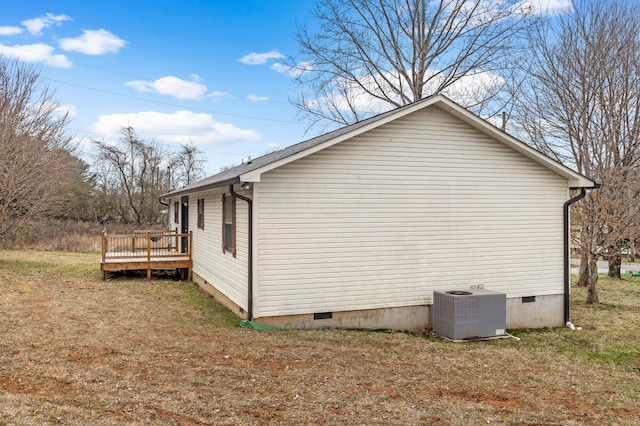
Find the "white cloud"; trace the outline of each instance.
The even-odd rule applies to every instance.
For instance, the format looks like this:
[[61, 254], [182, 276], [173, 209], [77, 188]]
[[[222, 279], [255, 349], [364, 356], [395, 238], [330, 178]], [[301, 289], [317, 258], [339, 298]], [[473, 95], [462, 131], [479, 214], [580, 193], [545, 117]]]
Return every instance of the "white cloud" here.
[[48, 66], [60, 68], [67, 68], [71, 66], [71, 63], [65, 55], [59, 54], [53, 54], [54, 48], [51, 46], [44, 44], [18, 45], [8, 46], [1, 44], [0, 43], [0, 55], [8, 56], [20, 59], [25, 62], [34, 63], [43, 63]]
[[207, 93], [207, 86], [199, 82], [197, 76], [192, 76], [193, 80], [191, 81], [184, 80], [174, 76], [166, 76], [153, 81], [143, 80], [128, 81], [124, 84], [140, 92], [151, 92], [174, 97], [181, 99], [189, 99], [193, 100], [202, 99]]
[[482, 71], [477, 73], [465, 76], [455, 82], [443, 91], [444, 94], [463, 106], [472, 106], [476, 104], [487, 97], [487, 95], [494, 94], [505, 82], [504, 78], [487, 71]]
[[66, 113], [69, 118], [72, 118], [77, 116], [77, 108], [75, 105], [71, 104], [63, 104], [65, 105], [60, 105], [57, 109], [60, 113], [64, 114]]
[[[503, 78], [486, 71], [482, 71], [475, 74], [464, 76], [441, 92], [448, 97], [466, 107], [475, 105], [489, 94], [494, 93], [504, 82]], [[310, 101], [310, 106], [320, 108], [324, 105], [330, 104], [341, 110], [348, 111], [353, 107], [356, 111], [370, 115], [378, 114], [389, 110], [393, 107], [389, 103], [368, 94], [358, 85], [349, 81], [342, 81], [338, 83], [349, 93], [352, 105], [349, 105], [343, 96], [337, 92], [321, 98]], [[435, 93], [442, 77], [436, 75], [435, 71], [429, 70], [427, 77], [432, 79], [425, 85], [424, 93]], [[360, 78], [361, 84], [374, 92], [378, 90], [378, 83], [372, 76]], [[390, 89], [386, 93], [393, 93]], [[377, 81], [383, 81], [380, 77]], [[401, 102], [398, 96], [397, 102]], [[408, 83], [405, 87], [409, 87]]]
[[55, 15], [51, 13], [48, 13], [43, 17], [28, 19], [21, 22], [27, 29], [31, 34], [37, 35], [41, 34], [41, 33], [44, 28], [48, 28], [54, 25], [61, 25], [64, 21], [68, 21], [72, 20], [69, 16], [65, 15]]
[[60, 41], [60, 45], [63, 50], [79, 52], [88, 55], [101, 55], [107, 53], [117, 53], [121, 48], [125, 46], [128, 42], [120, 38], [108, 31], [103, 29], [97, 30], [84, 30], [82, 35], [76, 38], [65, 38]]
[[238, 141], [257, 141], [263, 137], [255, 130], [238, 128], [229, 123], [223, 123], [215, 120], [211, 115], [204, 113], [197, 113], [182, 110], [169, 114], [151, 111], [126, 114], [113, 114], [100, 116], [98, 122], [93, 125], [93, 131], [110, 136], [119, 135], [121, 127], [130, 126], [142, 137], [150, 137], [165, 141], [184, 143], [192, 141], [198, 145], [210, 145]]
[[214, 91], [207, 94], [207, 97], [212, 98], [214, 98], [214, 100], [219, 100], [223, 98], [232, 97], [232, 96], [230, 93], [222, 91]]
[[536, 14], [547, 15], [558, 15], [563, 13], [567, 11], [571, 8], [572, 4], [571, 0], [523, 0], [516, 7], [524, 6], [528, 6], [533, 8]]
[[279, 52], [274, 50], [268, 52], [262, 53], [250, 53], [246, 55], [239, 59], [239, 61], [245, 64], [252, 65], [263, 65], [271, 59], [281, 59], [285, 56]]
[[[349, 93], [352, 104], [351, 107], [342, 94], [337, 91], [329, 94], [320, 98], [314, 99], [309, 98], [309, 103], [312, 108], [324, 108], [324, 105], [331, 105], [340, 110], [348, 111], [352, 107], [357, 111], [362, 114], [366, 113], [372, 115], [381, 113], [392, 108], [390, 104], [372, 96], [365, 92], [360, 86], [348, 81], [343, 80], [337, 84]], [[374, 78], [370, 76], [361, 78], [361, 81], [364, 86], [370, 86], [372, 91], [376, 86]]]
[[47, 105], [51, 112], [55, 114], [59, 114], [61, 116], [66, 115], [70, 118], [77, 116], [77, 107], [72, 104], [67, 104], [63, 105], [59, 104], [55, 104], [47, 102]]
[[247, 96], [247, 99], [253, 102], [257, 102], [268, 101], [269, 99], [269, 97], [264, 96], [260, 96], [253, 94], [251, 94]]
[[8, 36], [21, 34], [23, 31], [23, 29], [19, 27], [11, 26], [0, 26], [0, 35], [3, 36]]
[[298, 77], [303, 73], [307, 71], [312, 71], [314, 68], [314, 64], [310, 61], [304, 61], [299, 63], [294, 67], [290, 66], [277, 62], [271, 65], [271, 69], [279, 73], [287, 75], [291, 77]]

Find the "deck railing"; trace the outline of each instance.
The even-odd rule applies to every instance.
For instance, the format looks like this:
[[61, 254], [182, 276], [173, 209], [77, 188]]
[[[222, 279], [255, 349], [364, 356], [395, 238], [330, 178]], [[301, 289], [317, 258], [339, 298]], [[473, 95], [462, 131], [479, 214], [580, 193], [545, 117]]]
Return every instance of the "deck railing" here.
[[112, 234], [102, 233], [102, 261], [104, 262], [110, 259], [142, 259], [146, 258], [147, 261], [157, 258], [168, 257], [190, 257], [192, 250], [192, 233], [178, 233], [177, 230], [134, 230], [127, 234]]

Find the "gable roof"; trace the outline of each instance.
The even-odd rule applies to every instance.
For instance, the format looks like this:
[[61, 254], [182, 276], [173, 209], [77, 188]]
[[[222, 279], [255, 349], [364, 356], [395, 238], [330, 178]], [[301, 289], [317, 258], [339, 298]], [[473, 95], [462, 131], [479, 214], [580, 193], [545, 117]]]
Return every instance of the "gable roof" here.
[[476, 129], [522, 154], [552, 171], [567, 179], [571, 188], [588, 188], [596, 186], [594, 181], [582, 175], [559, 163], [498, 128], [441, 94], [437, 94], [336, 130], [290, 146], [284, 149], [259, 157], [206, 178], [184, 187], [162, 195], [161, 199], [192, 192], [247, 182], [259, 182], [262, 174], [276, 168], [319, 151], [417, 111], [430, 106], [436, 106], [458, 118]]

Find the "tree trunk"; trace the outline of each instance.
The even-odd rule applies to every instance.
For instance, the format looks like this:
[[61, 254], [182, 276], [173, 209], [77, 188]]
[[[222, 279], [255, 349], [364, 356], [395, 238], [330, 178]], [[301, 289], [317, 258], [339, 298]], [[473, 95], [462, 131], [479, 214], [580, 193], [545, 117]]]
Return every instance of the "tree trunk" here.
[[597, 256], [590, 256], [589, 258], [587, 270], [587, 276], [584, 278], [587, 283], [587, 287], [588, 289], [586, 303], [589, 304], [599, 304], [599, 300], [597, 288], [598, 275], [597, 266]]
[[616, 253], [618, 254], [611, 255], [608, 260], [608, 277], [614, 278], [621, 279], [621, 271], [622, 257], [620, 253]]
[[598, 256], [593, 254], [588, 251], [583, 251], [578, 280], [578, 284], [581, 286], [587, 287], [588, 291], [586, 303], [591, 304], [598, 304], [599, 302], [597, 287], [598, 276], [597, 263]]
[[589, 256], [589, 252], [583, 248], [581, 254], [581, 259], [579, 269], [578, 280], [575, 286], [582, 287], [588, 287], [589, 283], [588, 278]]

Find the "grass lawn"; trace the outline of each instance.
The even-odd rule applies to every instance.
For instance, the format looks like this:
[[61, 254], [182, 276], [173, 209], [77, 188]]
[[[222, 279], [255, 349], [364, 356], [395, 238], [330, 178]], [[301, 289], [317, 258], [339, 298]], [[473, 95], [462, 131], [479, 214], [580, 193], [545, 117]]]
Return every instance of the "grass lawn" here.
[[640, 423], [640, 277], [614, 281], [600, 276], [600, 305], [593, 308], [582, 303], [586, 296], [582, 289], [572, 289], [572, 322], [583, 329], [510, 330], [520, 341], [509, 339], [472, 343], [451, 343], [417, 333], [383, 333], [339, 330], [257, 331], [238, 327], [239, 320], [192, 284], [167, 280], [121, 279], [102, 282], [97, 254], [24, 251], [0, 251], [0, 424], [17, 425], [269, 425], [273, 424], [338, 425], [452, 425], [485, 424], [627, 425]]

